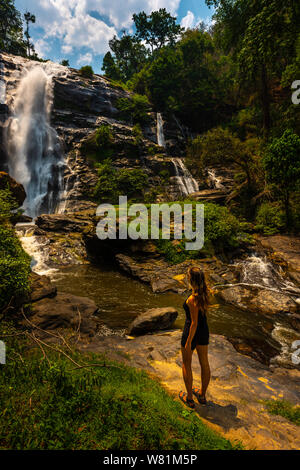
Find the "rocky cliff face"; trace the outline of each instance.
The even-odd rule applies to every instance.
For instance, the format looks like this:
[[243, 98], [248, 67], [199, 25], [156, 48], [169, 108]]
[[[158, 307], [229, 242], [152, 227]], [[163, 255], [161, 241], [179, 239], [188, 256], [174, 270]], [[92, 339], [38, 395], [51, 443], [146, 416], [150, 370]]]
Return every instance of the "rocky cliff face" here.
[[[171, 179], [175, 176], [175, 169], [171, 159], [161, 147], [157, 146], [156, 129], [156, 113], [149, 113], [150, 122], [143, 130], [143, 139], [139, 143], [137, 152], [128, 152], [128, 145], [136, 146], [135, 138], [133, 134], [133, 126], [120, 120], [117, 105], [119, 98], [132, 98], [128, 92], [112, 84], [102, 76], [95, 75], [91, 78], [83, 78], [77, 70], [65, 67], [51, 62], [41, 63], [7, 54], [0, 54], [0, 61], [2, 65], [0, 77], [3, 101], [0, 107], [0, 169], [8, 171], [7, 158], [5, 147], [5, 136], [8, 118], [13, 107], [14, 99], [17, 87], [26, 71], [39, 66], [43, 68], [47, 75], [52, 77], [53, 97], [53, 104], [51, 114], [51, 124], [56, 130], [60, 138], [65, 157], [66, 164], [64, 177], [66, 190], [64, 195], [69, 200], [67, 205], [62, 201], [64, 209], [79, 210], [84, 209], [91, 204], [87, 200], [87, 193], [95, 186], [97, 179], [97, 173], [94, 163], [88, 160], [81, 152], [82, 143], [98, 128], [103, 124], [111, 126], [114, 142], [118, 150], [113, 157], [113, 165], [118, 168], [142, 168], [148, 174], [150, 185], [161, 189], [162, 183], [159, 174], [161, 170], [167, 170], [171, 178], [165, 191], [171, 199], [176, 197], [176, 181]], [[184, 132], [179, 123], [175, 122], [165, 123], [166, 143], [169, 151], [173, 154], [182, 150], [185, 137]]]

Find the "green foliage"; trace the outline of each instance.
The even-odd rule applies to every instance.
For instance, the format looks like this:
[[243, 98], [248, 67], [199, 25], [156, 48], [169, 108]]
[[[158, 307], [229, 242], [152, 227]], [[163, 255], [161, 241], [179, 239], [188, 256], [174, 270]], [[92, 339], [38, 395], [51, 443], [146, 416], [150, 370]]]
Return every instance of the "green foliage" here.
[[133, 136], [134, 134], [135, 144], [138, 146], [142, 144], [143, 140], [143, 133], [140, 124], [135, 124], [137, 125], [133, 126], [132, 130]]
[[207, 244], [212, 243], [217, 251], [221, 251], [227, 248], [238, 246], [240, 241], [241, 229], [238, 219], [233, 215], [230, 212], [227, 208], [211, 203], [206, 203], [204, 215], [205, 221], [205, 243]]
[[200, 30], [188, 30], [183, 34], [181, 39], [177, 42], [175, 47], [165, 47], [154, 54], [152, 61], [148, 62], [140, 72], [133, 77], [130, 83], [133, 90], [147, 95], [157, 110], [174, 113], [190, 127], [198, 131], [203, 131], [218, 123], [222, 117], [226, 119], [227, 110], [225, 111], [224, 103], [226, 92], [232, 85], [232, 81], [229, 77], [229, 61], [215, 57], [212, 38], [207, 32]]
[[262, 232], [265, 236], [270, 236], [280, 232], [284, 229], [286, 225], [285, 214], [281, 206], [277, 203], [263, 203], [259, 208], [257, 213], [255, 230]]
[[[185, 248], [186, 239], [180, 240], [166, 240], [160, 239], [155, 242], [159, 252], [164, 255], [167, 260], [170, 264], [177, 264], [187, 259], [193, 259], [226, 251], [228, 249], [239, 246], [241, 242], [246, 236], [239, 221], [227, 208], [211, 203], [204, 203], [204, 210], [205, 236], [204, 246], [200, 252], [194, 251], [187, 251]], [[196, 214], [196, 202], [187, 200], [179, 202], [182, 206], [188, 203], [193, 205], [193, 220], [195, 220]]]
[[149, 378], [146, 373], [109, 360], [101, 356], [81, 355], [67, 351], [71, 358], [80, 363], [85, 362], [88, 367], [74, 370], [74, 365], [63, 356], [47, 351], [50, 364], [42, 358], [40, 351], [29, 348], [27, 343], [10, 339], [5, 335], [16, 333], [10, 326], [1, 324], [0, 329], [0, 336], [7, 344], [7, 365], [1, 366], [0, 386], [1, 402], [0, 425], [1, 429], [0, 449], [29, 450], [37, 449], [44, 450], [145, 450], [232, 449], [239, 448], [207, 427], [195, 413], [187, 413], [183, 405], [174, 399], [155, 381]]
[[118, 202], [118, 196], [127, 196], [129, 200], [143, 200], [143, 195], [148, 183], [148, 176], [140, 169], [126, 169], [116, 170], [112, 165], [111, 160], [107, 160], [97, 166], [98, 170], [98, 181], [93, 193], [94, 198], [99, 202], [108, 202], [114, 204]]
[[152, 54], [155, 48], [159, 49], [168, 44], [172, 46], [174, 45], [178, 36], [183, 29], [177, 23], [176, 17], [172, 17], [166, 10], [165, 8], [162, 8], [157, 11], [155, 11], [148, 15], [143, 11], [138, 14], [133, 14], [133, 20], [135, 24], [136, 32], [136, 38], [143, 41], [151, 47]]
[[21, 16], [20, 12], [16, 9], [14, 4], [14, 0], [1, 0], [0, 5], [0, 50], [10, 53], [18, 55], [26, 56], [26, 48], [25, 43], [23, 37], [23, 29]]
[[120, 98], [117, 102], [117, 106], [119, 113], [120, 119], [133, 124], [139, 124], [142, 126], [148, 124], [150, 120], [149, 114], [150, 108], [150, 104], [146, 96], [134, 94], [131, 99], [127, 98]]
[[102, 124], [96, 131], [81, 144], [81, 152], [89, 158], [97, 162], [100, 162], [104, 160], [113, 156], [114, 150], [114, 140], [112, 131], [112, 127], [106, 124]]
[[197, 165], [200, 174], [203, 174], [203, 170], [208, 166], [217, 164], [228, 165], [236, 165], [244, 171], [249, 185], [250, 181], [250, 169], [252, 158], [251, 152], [247, 145], [229, 131], [229, 130], [218, 127], [219, 128], [212, 129], [206, 133], [199, 136], [189, 143], [187, 150], [187, 161], [190, 167], [191, 166]]
[[290, 226], [290, 193], [300, 189], [300, 137], [291, 130], [286, 130], [280, 138], [275, 138], [269, 145], [264, 157], [263, 162], [265, 167], [267, 178], [269, 182], [275, 184], [279, 191], [279, 194], [284, 202], [285, 206], [287, 225]]
[[1, 191], [0, 189], [0, 224], [2, 224], [6, 222], [10, 219], [12, 215], [12, 211], [16, 210], [18, 208], [18, 204], [17, 203], [13, 197], [9, 189], [4, 190], [3, 188]]
[[79, 70], [80, 75], [85, 78], [92, 78], [94, 74], [93, 68], [91, 66], [87, 65], [86, 66], [82, 66]]
[[124, 33], [120, 39], [115, 36], [109, 42], [110, 48], [114, 54], [114, 56], [109, 52], [104, 56], [103, 63], [103, 69], [107, 77], [116, 80], [128, 81], [133, 75], [139, 71], [146, 60], [147, 54], [147, 50], [144, 45], [133, 36]]
[[68, 67], [70, 66], [69, 61], [68, 59], [64, 59], [59, 63], [63, 66]]
[[27, 294], [29, 287], [28, 279], [30, 271], [30, 257], [24, 251], [9, 222], [12, 210], [18, 207], [8, 190], [0, 190], [0, 311], [4, 309], [12, 300], [18, 301], [19, 298]]
[[270, 400], [265, 402], [264, 402], [267, 408], [267, 411], [272, 414], [282, 416], [293, 423], [299, 426], [300, 426], [300, 406], [294, 406], [289, 402], [285, 400]]

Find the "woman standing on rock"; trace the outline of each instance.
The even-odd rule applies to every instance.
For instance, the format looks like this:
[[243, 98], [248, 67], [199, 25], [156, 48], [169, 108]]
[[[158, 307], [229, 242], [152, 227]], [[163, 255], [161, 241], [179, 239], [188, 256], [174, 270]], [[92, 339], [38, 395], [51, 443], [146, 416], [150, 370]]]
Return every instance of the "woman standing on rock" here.
[[[195, 408], [195, 403], [193, 399], [193, 393], [200, 404], [206, 404], [206, 393], [210, 378], [210, 368], [208, 358], [209, 330], [206, 317], [208, 308], [208, 289], [205, 278], [204, 272], [198, 267], [190, 267], [187, 274], [192, 293], [184, 303], [183, 305], [186, 315], [186, 320], [182, 336], [181, 345], [183, 365], [182, 364], [183, 376], [187, 392], [180, 391], [179, 398], [187, 405], [191, 408]], [[193, 388], [192, 359], [192, 354], [196, 348], [201, 368], [201, 374], [202, 388]]]

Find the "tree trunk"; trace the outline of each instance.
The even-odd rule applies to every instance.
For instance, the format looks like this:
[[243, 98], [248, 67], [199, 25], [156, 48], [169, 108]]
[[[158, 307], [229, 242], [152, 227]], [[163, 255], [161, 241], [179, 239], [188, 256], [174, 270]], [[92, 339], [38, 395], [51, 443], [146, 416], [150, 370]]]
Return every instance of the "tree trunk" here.
[[268, 137], [271, 125], [270, 106], [270, 98], [268, 85], [268, 81], [266, 67], [264, 64], [262, 67], [261, 78], [262, 86], [261, 95], [263, 114], [263, 126], [266, 137]]

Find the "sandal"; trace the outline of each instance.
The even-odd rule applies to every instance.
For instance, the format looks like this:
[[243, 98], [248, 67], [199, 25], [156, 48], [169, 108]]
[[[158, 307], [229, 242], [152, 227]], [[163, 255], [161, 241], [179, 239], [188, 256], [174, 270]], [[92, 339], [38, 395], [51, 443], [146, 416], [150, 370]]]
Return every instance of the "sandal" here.
[[189, 407], [193, 409], [195, 408], [195, 403], [193, 399], [188, 399], [187, 397], [187, 393], [182, 391], [179, 392], [179, 397], [182, 402]]
[[192, 390], [194, 395], [195, 395], [199, 403], [199, 404], [206, 405], [207, 403], [207, 401], [205, 397], [201, 395], [201, 390], [198, 388], [193, 388]]

